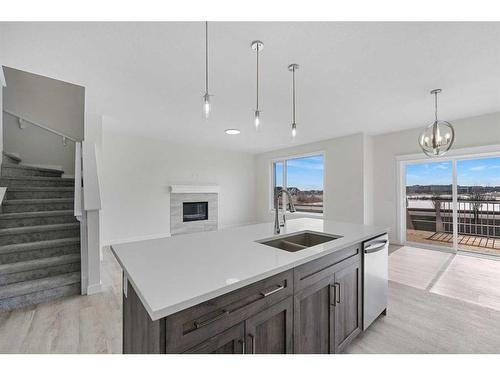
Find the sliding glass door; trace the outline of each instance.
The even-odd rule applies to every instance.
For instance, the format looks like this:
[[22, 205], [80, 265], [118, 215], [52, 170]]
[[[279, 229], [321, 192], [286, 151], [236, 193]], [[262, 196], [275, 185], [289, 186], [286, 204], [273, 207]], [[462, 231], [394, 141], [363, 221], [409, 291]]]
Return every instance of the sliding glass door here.
[[445, 162], [415, 163], [406, 165], [406, 196], [405, 200], [406, 210], [406, 240], [409, 242], [448, 247], [453, 247], [453, 229], [452, 180], [452, 161]]
[[491, 157], [452, 157], [447, 160], [403, 162], [404, 183], [401, 220], [404, 227], [404, 238], [407, 243], [492, 255], [500, 255], [500, 155]]
[[478, 253], [500, 255], [500, 156], [490, 158], [483, 158], [460, 160], [456, 160], [457, 186], [457, 193], [458, 197], [457, 206], [458, 238], [458, 249]]

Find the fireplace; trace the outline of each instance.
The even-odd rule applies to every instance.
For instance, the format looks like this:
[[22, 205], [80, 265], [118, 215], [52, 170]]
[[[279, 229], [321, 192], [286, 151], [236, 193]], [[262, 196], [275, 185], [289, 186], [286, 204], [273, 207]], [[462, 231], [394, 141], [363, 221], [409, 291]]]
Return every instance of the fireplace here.
[[204, 202], [183, 202], [183, 222], [199, 221], [204, 220], [208, 220], [208, 201]]
[[218, 198], [219, 190], [218, 186], [210, 185], [170, 185], [170, 233], [172, 236], [205, 231], [213, 231], [218, 229]]

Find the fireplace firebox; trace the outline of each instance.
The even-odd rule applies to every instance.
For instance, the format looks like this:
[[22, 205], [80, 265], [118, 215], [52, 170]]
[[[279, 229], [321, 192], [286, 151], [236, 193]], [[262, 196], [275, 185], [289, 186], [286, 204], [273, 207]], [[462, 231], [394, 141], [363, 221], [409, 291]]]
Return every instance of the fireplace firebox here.
[[208, 220], [208, 202], [183, 202], [183, 222], [199, 221], [204, 220]]

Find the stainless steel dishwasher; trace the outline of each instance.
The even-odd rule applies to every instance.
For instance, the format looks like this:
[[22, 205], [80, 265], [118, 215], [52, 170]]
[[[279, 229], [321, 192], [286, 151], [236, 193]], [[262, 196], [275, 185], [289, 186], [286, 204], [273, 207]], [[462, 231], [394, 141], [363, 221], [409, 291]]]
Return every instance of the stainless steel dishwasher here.
[[382, 313], [386, 314], [387, 310], [388, 282], [388, 247], [389, 243], [387, 234], [374, 238], [363, 243], [364, 288], [363, 307], [363, 331]]

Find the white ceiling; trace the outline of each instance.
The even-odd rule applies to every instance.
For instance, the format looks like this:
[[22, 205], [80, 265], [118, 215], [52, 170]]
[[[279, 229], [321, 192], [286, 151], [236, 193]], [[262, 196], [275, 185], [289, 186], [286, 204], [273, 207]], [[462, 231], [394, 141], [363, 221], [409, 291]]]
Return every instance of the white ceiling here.
[[[291, 74], [286, 67], [293, 62], [301, 65], [297, 75], [297, 113], [298, 133], [295, 145], [358, 132], [374, 134], [429, 124], [433, 117], [433, 98], [427, 93], [436, 86], [443, 89], [440, 99], [440, 117], [449, 120], [500, 111], [500, 23], [416, 23], [254, 22], [209, 23], [211, 52], [210, 80], [213, 96], [213, 117], [207, 122], [202, 119], [202, 96], [204, 89], [204, 23], [167, 22], [162, 23], [0, 23], [0, 62], [5, 65], [82, 85], [87, 88], [87, 104], [89, 111], [117, 118], [123, 131], [180, 142], [257, 152], [290, 146], [291, 98]], [[255, 53], [249, 48], [253, 39], [261, 39], [266, 44], [261, 56], [261, 88], [262, 132], [256, 133], [253, 126], [252, 111], [255, 105]], [[227, 136], [223, 131], [227, 128], [238, 128], [242, 133], [237, 136]]]

